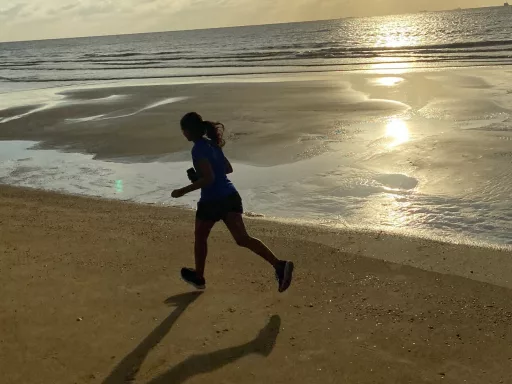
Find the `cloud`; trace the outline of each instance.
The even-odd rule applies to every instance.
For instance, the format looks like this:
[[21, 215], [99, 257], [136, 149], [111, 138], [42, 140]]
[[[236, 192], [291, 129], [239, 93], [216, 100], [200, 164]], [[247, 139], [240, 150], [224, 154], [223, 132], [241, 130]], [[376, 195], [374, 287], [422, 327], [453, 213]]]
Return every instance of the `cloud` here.
[[66, 4], [66, 5], [58, 7], [48, 9], [46, 13], [52, 16], [56, 16], [64, 14], [78, 7], [80, 3], [76, 2], [74, 3]]
[[19, 3], [10, 7], [2, 9], [0, 9], [0, 18], [13, 18], [17, 16], [22, 13], [23, 10], [27, 7], [27, 3]]
[[110, 0], [100, 1], [90, 2], [85, 4], [81, 4], [80, 6], [75, 8], [76, 13], [82, 16], [104, 15], [105, 14], [114, 13], [119, 10], [120, 10], [119, 3], [115, 3]]
[[87, 1], [76, 1], [62, 5], [58, 5], [46, 8], [45, 15], [50, 17], [73, 16], [91, 17], [91, 16], [111, 14], [119, 13], [123, 8], [123, 1], [115, 2], [111, 0], [91, 0]]

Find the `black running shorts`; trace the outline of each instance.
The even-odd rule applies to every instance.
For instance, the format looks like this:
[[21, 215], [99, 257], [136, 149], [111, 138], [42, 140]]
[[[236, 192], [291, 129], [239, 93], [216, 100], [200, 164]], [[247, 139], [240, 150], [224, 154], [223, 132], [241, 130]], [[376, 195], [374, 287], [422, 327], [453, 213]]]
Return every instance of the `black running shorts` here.
[[196, 215], [196, 219], [204, 221], [212, 221], [217, 222], [226, 218], [227, 214], [233, 212], [243, 214], [243, 206], [241, 197], [237, 192], [224, 198], [218, 200], [206, 201], [202, 201], [198, 202]]

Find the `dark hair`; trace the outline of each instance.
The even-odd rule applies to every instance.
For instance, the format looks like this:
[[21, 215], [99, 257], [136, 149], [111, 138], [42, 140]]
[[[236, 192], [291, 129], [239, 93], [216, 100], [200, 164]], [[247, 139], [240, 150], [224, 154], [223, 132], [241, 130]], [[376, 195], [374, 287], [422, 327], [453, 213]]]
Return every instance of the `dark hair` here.
[[210, 139], [212, 143], [222, 148], [225, 144], [225, 140], [223, 138], [225, 128], [223, 124], [216, 122], [204, 121], [198, 113], [194, 112], [190, 112], [183, 116], [180, 122], [181, 128], [191, 133], [194, 137], [198, 139], [202, 137], [206, 136]]

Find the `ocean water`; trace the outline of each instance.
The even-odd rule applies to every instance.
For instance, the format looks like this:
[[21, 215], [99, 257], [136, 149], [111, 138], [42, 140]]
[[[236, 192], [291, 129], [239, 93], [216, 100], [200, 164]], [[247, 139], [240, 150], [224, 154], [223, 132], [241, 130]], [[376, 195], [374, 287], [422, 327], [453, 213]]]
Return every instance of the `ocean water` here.
[[78, 83], [109, 80], [217, 76], [248, 74], [315, 72], [407, 67], [428, 68], [498, 65], [512, 64], [512, 6], [477, 9], [368, 18], [353, 18], [339, 20], [204, 30], [27, 42], [0, 44], [0, 92], [20, 88], [19, 83]]

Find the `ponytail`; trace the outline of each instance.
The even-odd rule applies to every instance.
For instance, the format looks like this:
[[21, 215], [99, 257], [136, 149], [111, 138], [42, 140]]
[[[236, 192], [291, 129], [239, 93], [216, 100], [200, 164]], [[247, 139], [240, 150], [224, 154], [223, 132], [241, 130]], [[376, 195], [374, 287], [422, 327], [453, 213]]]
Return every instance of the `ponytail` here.
[[200, 115], [195, 112], [190, 112], [185, 115], [181, 120], [180, 124], [182, 129], [190, 132], [193, 138], [200, 139], [206, 135], [215, 146], [222, 147], [225, 145], [225, 141], [223, 138], [225, 128], [223, 124], [216, 122], [204, 121]]
[[225, 145], [225, 141], [223, 138], [223, 136], [225, 128], [223, 124], [218, 122], [216, 122], [204, 121], [203, 123], [205, 127], [206, 135], [212, 142], [214, 144], [221, 148]]

